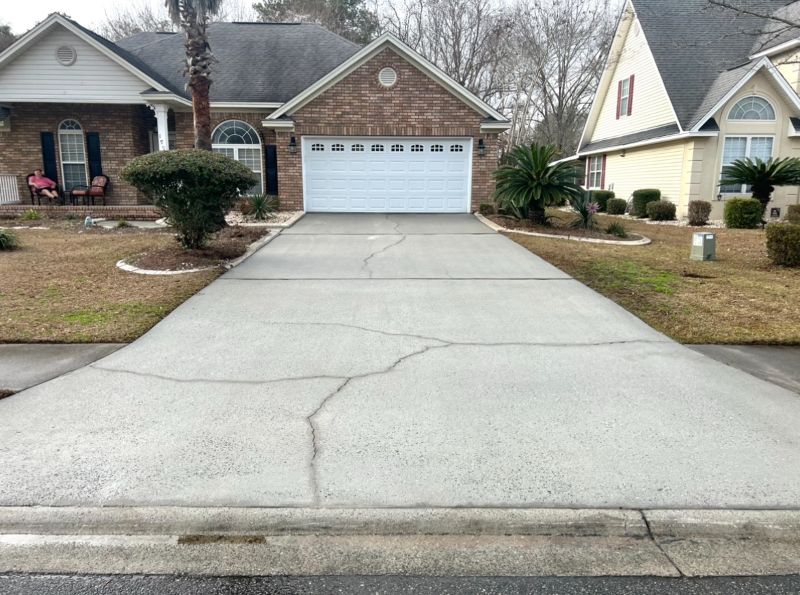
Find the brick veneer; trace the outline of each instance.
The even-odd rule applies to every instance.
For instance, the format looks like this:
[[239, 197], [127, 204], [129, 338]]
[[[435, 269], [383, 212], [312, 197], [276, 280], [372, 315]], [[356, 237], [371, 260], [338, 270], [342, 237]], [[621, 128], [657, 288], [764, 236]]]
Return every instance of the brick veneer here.
[[[390, 49], [385, 49], [335, 85], [290, 115], [295, 122], [295, 132], [278, 131], [277, 136], [278, 172], [281, 207], [288, 209], [303, 209], [301, 140], [303, 135], [360, 136], [467, 136], [473, 138], [472, 207], [476, 211], [480, 203], [489, 201], [494, 188], [491, 174], [497, 166], [497, 134], [480, 133], [480, 124], [484, 117]], [[392, 67], [397, 73], [397, 83], [389, 89], [378, 83], [378, 72], [385, 67]], [[289, 152], [288, 146], [291, 135], [296, 137], [298, 149], [294, 155]], [[485, 140], [486, 156], [478, 156], [478, 141], [481, 137]]]
[[26, 185], [26, 175], [42, 165], [41, 132], [52, 132], [56, 140], [56, 153], [58, 159], [58, 127], [64, 119], [73, 119], [80, 123], [84, 132], [99, 132], [103, 169], [111, 181], [107, 204], [126, 205], [147, 204], [147, 198], [132, 187], [122, 182], [119, 175], [123, 167], [134, 157], [149, 152], [148, 131], [155, 127], [155, 121], [150, 111], [143, 105], [112, 105], [17, 103], [12, 106], [10, 131], [0, 133], [0, 174], [16, 175], [20, 198], [24, 201], [28, 200], [30, 195]]

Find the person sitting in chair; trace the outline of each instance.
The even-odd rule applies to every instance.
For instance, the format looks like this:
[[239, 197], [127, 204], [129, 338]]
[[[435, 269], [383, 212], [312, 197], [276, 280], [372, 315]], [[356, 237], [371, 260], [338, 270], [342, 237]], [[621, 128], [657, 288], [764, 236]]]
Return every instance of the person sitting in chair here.
[[56, 200], [60, 197], [58, 195], [56, 182], [44, 176], [43, 169], [37, 168], [32, 176], [29, 177], [28, 183], [34, 187], [36, 194], [46, 197], [52, 200]]

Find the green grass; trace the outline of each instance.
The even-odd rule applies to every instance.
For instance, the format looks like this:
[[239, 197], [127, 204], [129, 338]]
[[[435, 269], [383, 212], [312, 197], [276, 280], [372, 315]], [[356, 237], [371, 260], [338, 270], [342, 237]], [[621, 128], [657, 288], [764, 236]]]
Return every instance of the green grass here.
[[592, 279], [595, 286], [613, 290], [648, 291], [666, 295], [673, 295], [680, 281], [677, 275], [669, 271], [659, 270], [628, 260], [598, 260], [583, 264], [581, 277]]

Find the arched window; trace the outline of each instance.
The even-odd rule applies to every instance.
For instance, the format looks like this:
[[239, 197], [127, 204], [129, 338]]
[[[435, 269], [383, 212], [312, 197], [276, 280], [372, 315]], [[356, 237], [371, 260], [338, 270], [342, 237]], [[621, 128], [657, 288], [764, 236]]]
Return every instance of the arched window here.
[[753, 120], [774, 121], [776, 117], [774, 109], [770, 103], [764, 98], [756, 96], [752, 96], [743, 99], [736, 103], [729, 114], [729, 120]]
[[84, 137], [81, 126], [76, 120], [65, 120], [60, 125], [58, 130], [59, 150], [60, 156], [64, 191], [68, 193], [74, 186], [87, 186], [86, 155]]
[[212, 150], [225, 155], [247, 166], [258, 177], [258, 183], [248, 190], [248, 194], [258, 194], [263, 192], [262, 162], [261, 145], [260, 139], [255, 129], [245, 122], [237, 120], [230, 120], [222, 123], [215, 129], [212, 135]]

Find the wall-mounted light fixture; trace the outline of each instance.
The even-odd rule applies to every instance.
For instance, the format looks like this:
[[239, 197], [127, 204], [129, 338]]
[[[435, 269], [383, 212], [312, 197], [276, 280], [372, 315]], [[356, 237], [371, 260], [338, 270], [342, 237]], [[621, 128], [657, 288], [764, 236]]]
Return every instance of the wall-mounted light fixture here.
[[289, 148], [289, 152], [293, 154], [297, 152], [297, 145], [296, 138], [295, 136], [291, 136], [288, 148]]
[[717, 197], [717, 201], [722, 201], [722, 193], [718, 193]]
[[627, 150], [623, 149], [620, 155], [620, 157], [624, 158], [626, 155], [626, 151]]
[[486, 148], [485, 143], [483, 138], [480, 138], [478, 142], [478, 155], [483, 157], [486, 153]]

